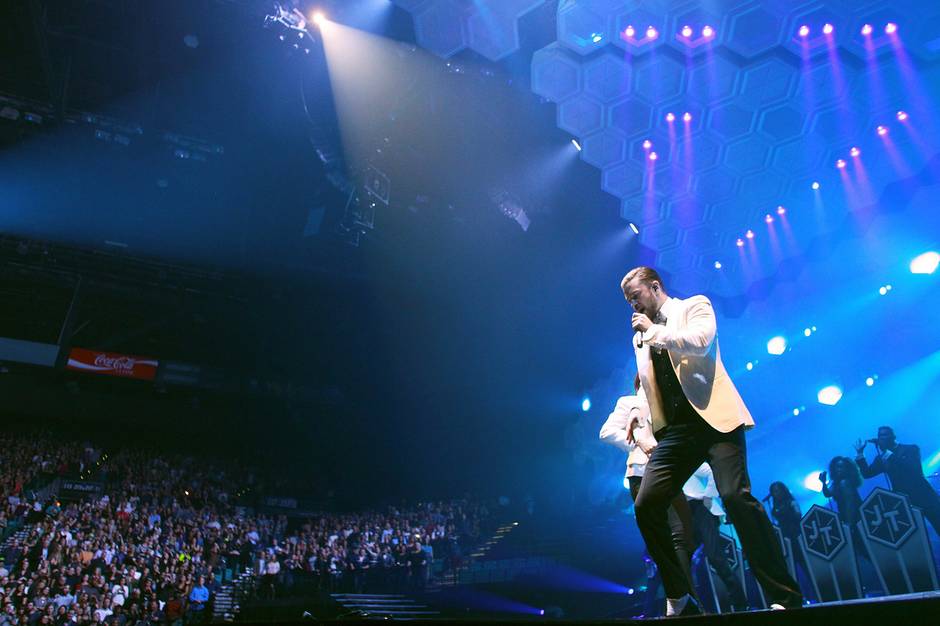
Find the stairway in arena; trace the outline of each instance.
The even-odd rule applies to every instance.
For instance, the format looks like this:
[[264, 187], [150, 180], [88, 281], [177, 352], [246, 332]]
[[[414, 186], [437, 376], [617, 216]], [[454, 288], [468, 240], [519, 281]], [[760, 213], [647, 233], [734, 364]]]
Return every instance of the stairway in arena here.
[[[402, 620], [412, 620], [431, 619], [440, 616], [440, 612], [401, 594], [359, 594], [339, 593], [330, 595], [335, 601], [347, 611], [346, 615], [367, 618]], [[337, 617], [342, 618], [343, 614]]]

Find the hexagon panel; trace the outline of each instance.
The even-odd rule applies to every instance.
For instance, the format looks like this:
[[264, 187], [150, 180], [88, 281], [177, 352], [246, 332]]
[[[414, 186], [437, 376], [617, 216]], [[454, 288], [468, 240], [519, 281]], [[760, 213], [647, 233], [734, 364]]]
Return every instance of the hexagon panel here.
[[754, 3], [732, 12], [729, 22], [728, 32], [725, 38], [725, 45], [731, 50], [742, 57], [751, 58], [761, 55], [780, 45], [783, 40], [783, 26], [785, 22], [785, 15], [779, 11], [775, 11], [761, 3]]
[[419, 9], [414, 18], [417, 43], [424, 48], [429, 50], [446, 59], [466, 47], [466, 37], [464, 19], [464, 11], [457, 0], [445, 0], [428, 4]]
[[621, 55], [612, 52], [604, 54], [588, 63], [584, 66], [584, 90], [604, 103], [612, 102], [629, 93], [631, 89], [632, 75], [632, 67], [624, 61]]
[[653, 104], [675, 98], [682, 94], [685, 87], [685, 68], [682, 62], [671, 57], [664, 55], [655, 59], [639, 65], [634, 71], [634, 93], [648, 102]]
[[559, 6], [557, 21], [558, 41], [578, 54], [587, 55], [607, 45], [607, 40], [609, 35], [608, 18], [593, 11], [588, 3], [568, 1], [562, 1]]
[[626, 143], [621, 134], [612, 129], [606, 129], [584, 139], [581, 158], [592, 165], [602, 169], [613, 165], [625, 159]]
[[576, 59], [572, 58], [559, 44], [555, 43], [538, 51], [533, 55], [532, 66], [532, 89], [535, 93], [555, 102], [560, 102], [576, 94], [580, 87], [580, 73], [581, 69]]
[[633, 98], [627, 98], [611, 106], [609, 116], [609, 126], [618, 130], [626, 137], [632, 137], [643, 134], [649, 134], [653, 123], [652, 118], [652, 108], [644, 102]]
[[589, 135], [601, 129], [604, 121], [604, 111], [602, 105], [586, 94], [580, 94], [563, 103], [558, 108], [558, 127], [579, 137]]
[[702, 63], [698, 64], [689, 71], [687, 95], [690, 100], [706, 107], [714, 106], [726, 101], [735, 96], [737, 92], [740, 76], [739, 72], [740, 68], [732, 61], [721, 56], [711, 56]]

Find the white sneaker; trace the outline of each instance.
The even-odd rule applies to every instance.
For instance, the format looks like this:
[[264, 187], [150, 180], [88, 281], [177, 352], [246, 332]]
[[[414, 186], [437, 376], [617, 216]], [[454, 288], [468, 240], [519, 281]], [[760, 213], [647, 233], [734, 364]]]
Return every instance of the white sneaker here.
[[782, 605], [777, 603], [774, 603], [770, 605], [770, 610], [777, 611], [787, 610], [786, 609], [786, 607]]

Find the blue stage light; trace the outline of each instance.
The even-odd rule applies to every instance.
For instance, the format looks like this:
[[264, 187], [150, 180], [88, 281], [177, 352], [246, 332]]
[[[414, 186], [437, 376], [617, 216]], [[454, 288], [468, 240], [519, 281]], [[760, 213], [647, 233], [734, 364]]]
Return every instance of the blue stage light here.
[[781, 336], [777, 336], [770, 339], [767, 343], [767, 350], [769, 354], [778, 356], [783, 354], [787, 348], [787, 342], [785, 338]]
[[831, 385], [821, 389], [818, 393], [817, 396], [818, 401], [822, 404], [830, 406], [834, 406], [841, 400], [843, 393], [841, 388], [835, 385]]
[[913, 259], [910, 264], [910, 271], [915, 274], [933, 274], [940, 263], [940, 253], [934, 251], [930, 251], [922, 254]]
[[590, 398], [585, 397], [582, 401], [581, 406], [583, 412], [587, 412], [590, 411], [591, 407], [591, 402]]

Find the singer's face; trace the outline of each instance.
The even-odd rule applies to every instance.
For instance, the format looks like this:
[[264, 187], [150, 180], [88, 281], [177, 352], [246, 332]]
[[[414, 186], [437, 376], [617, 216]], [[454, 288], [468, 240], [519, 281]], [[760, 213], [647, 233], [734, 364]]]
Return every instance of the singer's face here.
[[879, 429], [877, 440], [878, 447], [884, 450], [891, 448], [895, 438], [892, 432], [883, 429]]
[[625, 290], [625, 294], [627, 301], [633, 309], [637, 312], [645, 315], [651, 319], [653, 319], [658, 311], [658, 304], [654, 293], [650, 286], [635, 278], [628, 283]]

